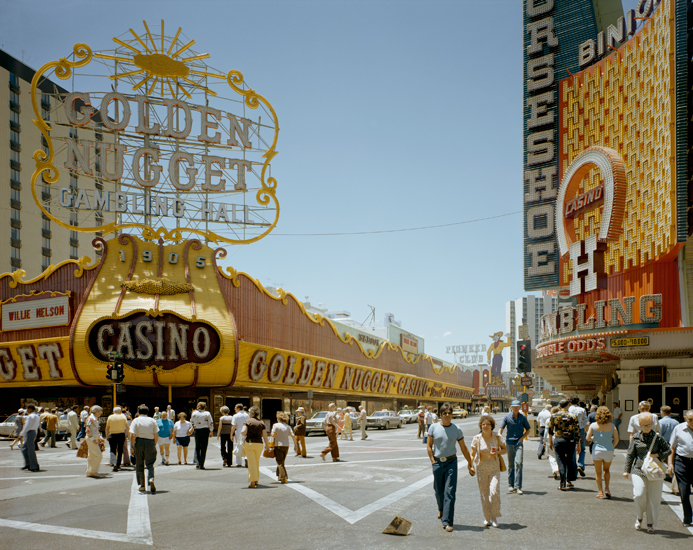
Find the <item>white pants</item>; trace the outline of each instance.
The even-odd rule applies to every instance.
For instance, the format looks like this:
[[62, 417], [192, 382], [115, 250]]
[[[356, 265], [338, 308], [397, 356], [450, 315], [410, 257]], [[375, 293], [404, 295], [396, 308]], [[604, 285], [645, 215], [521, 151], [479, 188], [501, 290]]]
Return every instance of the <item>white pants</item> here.
[[663, 480], [648, 480], [637, 475], [631, 474], [631, 478], [633, 486], [633, 496], [636, 509], [637, 518], [643, 520], [645, 513], [647, 517], [642, 523], [656, 527], [659, 513], [663, 484]]
[[552, 470], [552, 474], [558, 472], [559, 470], [557, 462], [553, 455], [549, 453], [548, 456], [549, 462]]
[[245, 453], [243, 447], [245, 437], [241, 434], [240, 430], [236, 430], [236, 432], [234, 435], [234, 447], [233, 452], [235, 459], [235, 464], [238, 466], [242, 466], [244, 462]]
[[89, 476], [95, 476], [99, 475], [99, 467], [103, 456], [99, 444], [95, 443], [89, 438], [87, 436], [88, 454], [87, 468], [86, 475]]

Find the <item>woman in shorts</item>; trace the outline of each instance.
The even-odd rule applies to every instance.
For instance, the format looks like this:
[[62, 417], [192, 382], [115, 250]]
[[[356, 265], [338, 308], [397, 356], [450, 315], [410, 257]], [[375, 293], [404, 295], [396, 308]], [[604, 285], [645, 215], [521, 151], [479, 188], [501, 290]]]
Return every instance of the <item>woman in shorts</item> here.
[[186, 413], [182, 412], [178, 416], [179, 420], [175, 423], [174, 428], [177, 446], [178, 465], [181, 465], [181, 450], [183, 450], [184, 458], [184, 464], [187, 464], [188, 447], [190, 443], [190, 437], [194, 428], [191, 423], [187, 421], [187, 417]]
[[166, 410], [160, 414], [160, 418], [156, 421], [158, 429], [158, 433], [159, 437], [158, 442], [160, 448], [161, 460], [162, 465], [169, 465], [169, 452], [172, 434], [174, 428], [174, 424], [172, 420], [168, 419]]
[[[610, 467], [614, 457], [614, 448], [618, 444], [619, 440], [618, 432], [612, 422], [613, 418], [612, 414], [607, 407], [602, 406], [597, 409], [596, 416], [596, 421], [590, 425], [586, 437], [587, 442], [592, 443], [592, 457], [594, 464], [598, 491], [597, 498], [611, 498], [609, 487], [610, 477]], [[604, 491], [602, 491], [602, 472], [604, 481]]]

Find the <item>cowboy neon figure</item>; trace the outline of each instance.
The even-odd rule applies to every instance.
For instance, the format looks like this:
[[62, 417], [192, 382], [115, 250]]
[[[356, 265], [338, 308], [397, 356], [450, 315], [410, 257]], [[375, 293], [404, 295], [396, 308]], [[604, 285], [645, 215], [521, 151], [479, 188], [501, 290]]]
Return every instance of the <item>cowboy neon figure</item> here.
[[[491, 379], [492, 383], [502, 383], [501, 374], [501, 370], [503, 359], [502, 352], [504, 348], [511, 346], [510, 342], [504, 342], [500, 339], [503, 335], [502, 330], [489, 337], [493, 339], [493, 344], [488, 347], [487, 352], [487, 360], [491, 365]], [[493, 352], [493, 359], [490, 358]]]

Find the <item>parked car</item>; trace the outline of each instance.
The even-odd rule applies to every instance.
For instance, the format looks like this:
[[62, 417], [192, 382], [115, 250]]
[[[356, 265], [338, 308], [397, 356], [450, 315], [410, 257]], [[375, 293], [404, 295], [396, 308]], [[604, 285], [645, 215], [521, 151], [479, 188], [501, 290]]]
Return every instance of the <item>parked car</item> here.
[[468, 414], [468, 411], [464, 408], [457, 408], [453, 410], [453, 418], [462, 419], [466, 418]]
[[0, 436], [5, 437], [11, 437], [15, 430], [15, 424], [16, 414], [12, 414], [3, 421], [0, 425]]
[[402, 419], [404, 423], [408, 424], [417, 422], [417, 412], [409, 409], [405, 409], [400, 411], [399, 410], [399, 415]]
[[549, 403], [546, 399], [533, 398], [529, 410], [529, 415], [537, 416], [545, 407]]
[[307, 435], [314, 433], [320, 432], [325, 433], [324, 420], [326, 416], [328, 411], [321, 411], [314, 414], [311, 418], [306, 421], [306, 431]]
[[366, 429], [370, 428], [387, 429], [392, 427], [401, 428], [403, 421], [399, 415], [393, 411], [375, 411], [372, 415], [367, 417], [367, 424]]

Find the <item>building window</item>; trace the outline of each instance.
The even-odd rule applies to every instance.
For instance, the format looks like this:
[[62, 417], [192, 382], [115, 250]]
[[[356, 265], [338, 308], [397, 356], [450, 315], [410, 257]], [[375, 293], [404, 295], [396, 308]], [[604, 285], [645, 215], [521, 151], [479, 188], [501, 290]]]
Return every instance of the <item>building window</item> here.
[[20, 249], [16, 247], [11, 247], [11, 256], [12, 258], [17, 260], [21, 259], [20, 256]]
[[70, 250], [70, 259], [79, 259], [79, 252], [77, 247], [72, 247], [71, 245]]

